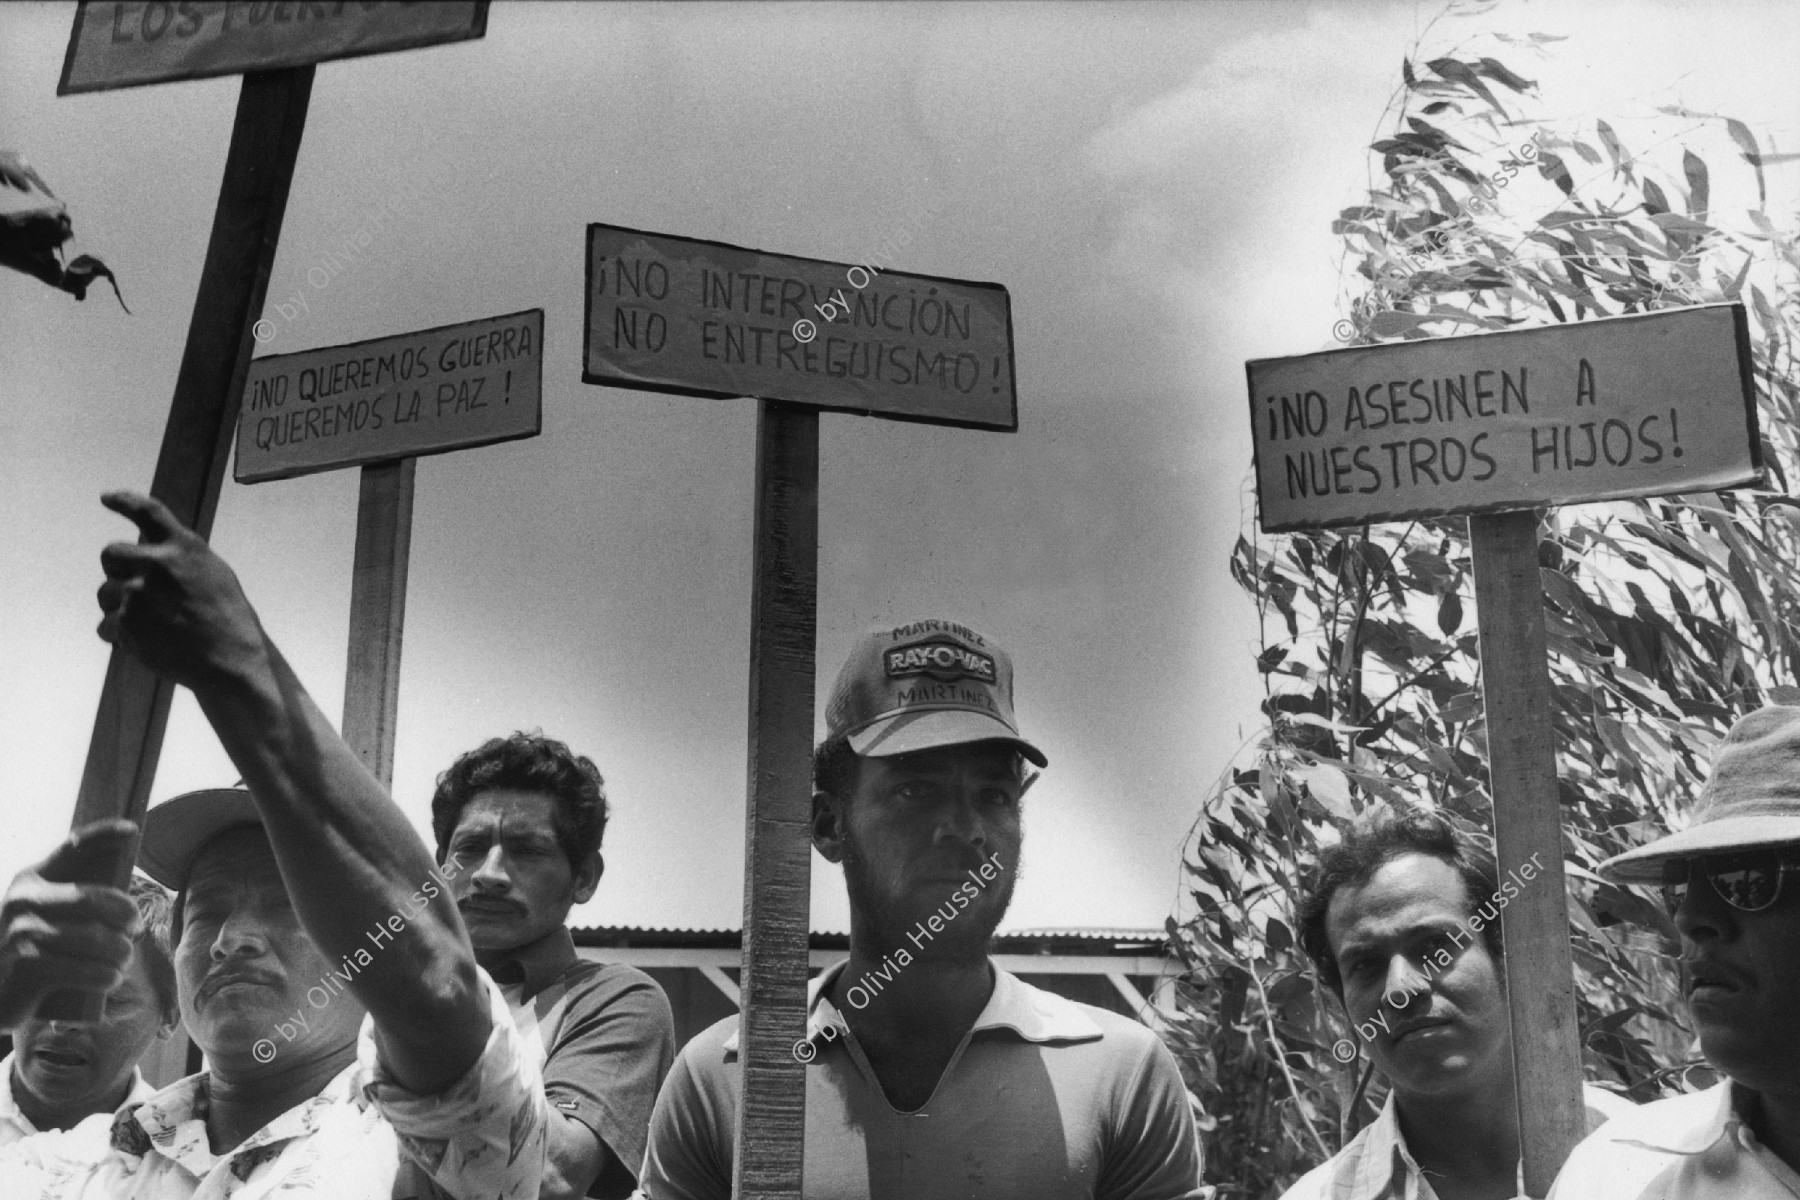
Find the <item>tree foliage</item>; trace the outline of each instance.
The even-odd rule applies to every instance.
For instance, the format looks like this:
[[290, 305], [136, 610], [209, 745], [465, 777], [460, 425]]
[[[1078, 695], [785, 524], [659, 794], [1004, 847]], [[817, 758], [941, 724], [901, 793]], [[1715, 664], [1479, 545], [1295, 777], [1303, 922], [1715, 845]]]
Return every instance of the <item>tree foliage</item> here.
[[[1713, 749], [1734, 717], [1770, 701], [1800, 699], [1800, 594], [1791, 565], [1800, 553], [1789, 482], [1800, 468], [1790, 316], [1800, 295], [1800, 252], [1766, 213], [1768, 156], [1741, 120], [1668, 108], [1679, 136], [1634, 150], [1607, 119], [1546, 116], [1534, 83], [1494, 57], [1463, 51], [1404, 63], [1389, 129], [1370, 146], [1378, 170], [1365, 201], [1343, 211], [1333, 228], [1345, 245], [1352, 341], [1361, 344], [1530, 326], [1722, 301], [1744, 301], [1749, 313], [1767, 480], [1757, 489], [1567, 507], [1543, 513], [1539, 539], [1580, 1022], [1587, 1074], [1644, 1100], [1681, 1086], [1694, 1043], [1676, 992], [1674, 930], [1657, 905], [1594, 874], [1598, 862], [1665, 832], [1704, 779]], [[1169, 929], [1187, 970], [1173, 1040], [1186, 1057], [1207, 1117], [1208, 1178], [1223, 1196], [1270, 1196], [1345, 1142], [1378, 1110], [1365, 1054], [1340, 1065], [1330, 1049], [1352, 1031], [1296, 944], [1294, 913], [1303, 876], [1346, 820], [1373, 802], [1436, 808], [1476, 835], [1491, 835], [1481, 681], [1466, 521], [1449, 518], [1239, 540], [1230, 569], [1263, 618], [1264, 728], [1246, 765], [1230, 771], [1205, 801], [1186, 855], [1188, 901]], [[1549, 53], [1543, 34], [1495, 49], [1509, 57]]]

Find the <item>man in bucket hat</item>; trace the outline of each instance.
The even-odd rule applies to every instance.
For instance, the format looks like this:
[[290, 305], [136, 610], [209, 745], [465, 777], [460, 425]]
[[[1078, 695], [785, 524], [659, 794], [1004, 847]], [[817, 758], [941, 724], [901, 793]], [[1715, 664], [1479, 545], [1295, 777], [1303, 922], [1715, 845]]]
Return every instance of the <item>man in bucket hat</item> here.
[[[1135, 1021], [1038, 990], [990, 963], [989, 942], [1009, 903], [1021, 860], [1021, 800], [1047, 758], [1020, 733], [1013, 709], [1011, 659], [990, 639], [954, 621], [927, 620], [875, 630], [856, 643], [827, 706], [828, 737], [815, 751], [812, 837], [821, 856], [843, 867], [851, 908], [850, 959], [824, 972], [812, 985], [807, 1035], [793, 1050], [808, 1065], [803, 1195], [823, 1198], [1072, 1197], [1175, 1198], [1198, 1196], [1201, 1155], [1176, 1061], [1155, 1035]], [[641, 1184], [649, 1200], [725, 1199], [731, 1194], [740, 1085], [737, 1018], [728, 1018], [693, 1039], [679, 1057], [657, 1101]]]
[[1727, 1078], [1713, 1088], [1652, 1103], [1614, 1120], [1576, 1147], [1550, 1194], [1560, 1200], [1692, 1200], [1715, 1197], [1751, 1200], [1800, 1197], [1800, 878], [1800, 735], [1800, 707], [1771, 706], [1739, 719], [1720, 748], [1688, 828], [1603, 863], [1602, 872], [1622, 882], [1658, 884], [1681, 939], [1683, 987], [1706, 1060]]

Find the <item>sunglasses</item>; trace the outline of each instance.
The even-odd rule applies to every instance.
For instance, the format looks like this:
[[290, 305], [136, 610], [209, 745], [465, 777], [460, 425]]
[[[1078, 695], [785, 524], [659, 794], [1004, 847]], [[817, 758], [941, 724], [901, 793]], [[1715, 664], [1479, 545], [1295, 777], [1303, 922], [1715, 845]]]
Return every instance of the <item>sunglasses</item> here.
[[1729, 855], [1679, 858], [1664, 862], [1661, 889], [1664, 905], [1671, 918], [1675, 916], [1684, 900], [1695, 869], [1708, 879], [1717, 895], [1732, 907], [1744, 912], [1757, 912], [1770, 908], [1780, 897], [1784, 875], [1800, 869], [1790, 850]]

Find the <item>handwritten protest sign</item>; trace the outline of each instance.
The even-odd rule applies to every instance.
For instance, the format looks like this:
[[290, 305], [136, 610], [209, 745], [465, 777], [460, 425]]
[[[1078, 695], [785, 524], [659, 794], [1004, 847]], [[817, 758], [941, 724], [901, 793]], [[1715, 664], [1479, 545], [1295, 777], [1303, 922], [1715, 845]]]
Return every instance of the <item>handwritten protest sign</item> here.
[[773, 255], [720, 243], [592, 224], [589, 228], [584, 382], [705, 396], [756, 397], [830, 409], [973, 427], [1013, 430], [1017, 427], [1009, 295], [1000, 284], [976, 283], [799, 257]]
[[183, 0], [179, 2], [84, 2], [78, 8], [58, 90], [60, 95], [291, 66], [484, 37], [487, 0], [431, 3], [268, 2], [264, 0]]
[[1516, 331], [1354, 348], [1247, 363], [1262, 524], [1270, 532], [1720, 488], [1746, 484], [1761, 477], [1743, 306], [1724, 304]]
[[541, 428], [543, 309], [350, 344], [253, 360], [242, 400], [234, 478], [244, 484], [352, 465], [422, 455], [537, 435]]

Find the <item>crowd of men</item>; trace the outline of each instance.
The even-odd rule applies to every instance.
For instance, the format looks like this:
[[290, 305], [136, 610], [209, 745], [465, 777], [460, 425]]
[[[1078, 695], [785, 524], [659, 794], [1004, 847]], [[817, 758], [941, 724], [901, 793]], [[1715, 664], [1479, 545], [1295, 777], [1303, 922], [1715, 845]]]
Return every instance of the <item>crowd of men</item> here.
[[[437, 780], [429, 847], [313, 702], [264, 630], [227, 564], [152, 498], [114, 492], [104, 502], [137, 524], [142, 540], [104, 549], [101, 634], [194, 695], [244, 781], [153, 805], [140, 832], [124, 820], [88, 825], [14, 880], [0, 904], [0, 1024], [14, 1039], [0, 1070], [0, 1196], [10, 1200], [172, 1200], [280, 1197], [722, 1200], [732, 1195], [740, 1074], [735, 1016], [677, 1047], [669, 1002], [647, 974], [578, 956], [566, 921], [601, 883], [608, 800], [594, 762], [537, 733], [495, 738], [459, 757]], [[842, 869], [852, 911], [848, 957], [810, 985], [802, 1195], [819, 1198], [1088, 1197], [1170, 1200], [1205, 1196], [1197, 1118], [1172, 1052], [1140, 1022], [1043, 991], [997, 967], [988, 952], [1021, 868], [1023, 801], [1048, 757], [1019, 731], [1008, 652], [965, 625], [933, 619], [871, 631], [844, 662], [826, 709], [828, 736], [815, 752], [812, 843]], [[1551, 1193], [1560, 1200], [1800, 1197], [1800, 890], [1784, 883], [1800, 866], [1800, 708], [1771, 707], [1742, 718], [1723, 744], [1686, 828], [1607, 863], [1613, 879], [1659, 886], [1681, 940], [1684, 994], [1716, 1087], [1643, 1105], [1585, 1084], [1585, 1135]], [[1379, 1116], [1286, 1192], [1288, 1200], [1503, 1200], [1520, 1194], [1520, 1140], [1498, 916], [1533, 867], [1500, 869], [1481, 845], [1433, 813], [1373, 810], [1322, 855], [1301, 909], [1301, 941], [1371, 1061], [1388, 1088]], [[205, 1070], [154, 1090], [136, 1067], [150, 1045], [181, 1028], [205, 1056]], [[138, 877], [127, 890], [69, 880], [84, 857], [138, 839]], [[51, 995], [103, 999], [100, 1023], [38, 1019]]]

